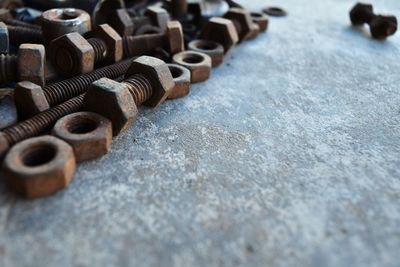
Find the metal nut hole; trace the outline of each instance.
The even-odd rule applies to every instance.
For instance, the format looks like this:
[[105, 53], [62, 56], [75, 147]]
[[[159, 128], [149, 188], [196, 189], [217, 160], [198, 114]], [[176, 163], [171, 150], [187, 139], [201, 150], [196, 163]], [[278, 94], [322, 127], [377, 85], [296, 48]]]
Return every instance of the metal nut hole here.
[[38, 146], [34, 146], [27, 149], [22, 153], [21, 158], [23, 164], [29, 167], [36, 167], [48, 163], [54, 159], [56, 155], [57, 152], [55, 147], [54, 146], [42, 144], [42, 145]]
[[75, 134], [84, 134], [89, 133], [95, 130], [98, 126], [98, 122], [91, 120], [87, 118], [77, 118], [79, 117], [75, 118], [75, 121], [70, 121], [70, 123], [66, 127], [69, 132]]
[[60, 13], [58, 18], [62, 20], [70, 20], [78, 18], [80, 14], [74, 9], [65, 9], [67, 10], [63, 10], [62, 13]]
[[171, 73], [174, 79], [181, 77], [183, 75], [183, 71], [179, 68], [172, 66], [168, 66]]
[[253, 12], [252, 11], [251, 16], [255, 18], [260, 18], [264, 16], [260, 13], [254, 12]]
[[213, 50], [217, 49], [218, 45], [216, 43], [206, 42], [198, 42], [200, 43], [196, 43], [196, 47], [199, 49], [204, 50]]
[[197, 64], [201, 63], [204, 59], [202, 56], [195, 54], [189, 54], [182, 58], [182, 60], [186, 63], [193, 64]]

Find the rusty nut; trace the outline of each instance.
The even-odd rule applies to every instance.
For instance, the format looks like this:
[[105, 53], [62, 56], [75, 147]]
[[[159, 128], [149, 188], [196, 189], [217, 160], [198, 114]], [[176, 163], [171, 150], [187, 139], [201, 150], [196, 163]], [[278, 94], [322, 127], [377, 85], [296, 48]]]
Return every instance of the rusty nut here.
[[3, 171], [6, 183], [12, 190], [27, 198], [43, 197], [54, 193], [68, 186], [74, 175], [76, 167], [75, 157], [71, 146], [65, 142], [53, 136], [42, 136], [25, 140], [12, 147], [4, 159], [3, 167]]
[[222, 45], [218, 43], [213, 41], [203, 40], [194, 40], [188, 43], [188, 50], [199, 52], [206, 54], [211, 57], [212, 63], [212, 67], [216, 67], [220, 65], [223, 61], [224, 53], [224, 49]]
[[239, 39], [238, 34], [232, 21], [222, 18], [216, 17], [212, 17], [206, 24], [202, 30], [199, 39], [210, 40], [219, 43], [223, 45], [225, 54], [234, 46], [235, 46]]
[[144, 104], [152, 107], [156, 107], [165, 101], [171, 91], [175, 85], [170, 71], [168, 67], [165, 62], [157, 58], [148, 56], [141, 56], [133, 61], [127, 71], [125, 75], [125, 80], [132, 76], [136, 74], [141, 74], [145, 76], [148, 80], [152, 82], [153, 92], [151, 97]]
[[19, 117], [24, 119], [29, 118], [37, 114], [50, 108], [50, 106], [43, 91], [42, 87], [38, 85], [28, 81], [25, 81], [17, 83], [14, 94], [15, 103], [17, 107]]
[[254, 24], [255, 22], [259, 27], [259, 31], [261, 32], [265, 32], [268, 28], [269, 21], [267, 16], [264, 14], [260, 12], [252, 12], [250, 13]]
[[128, 36], [133, 34], [134, 30], [134, 26], [131, 18], [129, 14], [126, 9], [118, 9], [111, 13], [110, 18], [108, 21], [108, 24], [119, 33], [120, 36]]
[[80, 162], [93, 159], [98, 158], [108, 153], [111, 147], [112, 137], [112, 128], [111, 121], [104, 117], [96, 113], [88, 112], [78, 112], [65, 116], [58, 120], [53, 129], [52, 134], [70, 144], [74, 151], [75, 157], [77, 162]]
[[252, 26], [253, 24], [251, 16], [249, 11], [246, 10], [241, 8], [230, 8], [224, 16], [224, 18], [228, 19], [232, 21], [237, 31], [239, 37], [239, 41], [245, 40], [249, 37], [247, 36], [252, 33]]
[[45, 86], [45, 61], [46, 59], [44, 46], [39, 44], [21, 44], [18, 51], [18, 69], [19, 81], [29, 81], [41, 86]]
[[85, 110], [97, 113], [107, 118], [112, 122], [113, 133], [114, 137], [124, 130], [136, 119], [138, 112], [137, 108], [134, 102], [133, 98], [128, 89], [125, 85], [107, 78], [101, 78], [93, 83], [85, 95], [83, 105]]
[[160, 27], [163, 30], [165, 30], [167, 26], [167, 23], [170, 19], [169, 13], [164, 9], [160, 7], [154, 6], [152, 6], [147, 8], [144, 14], [145, 16], [149, 17], [153, 25]]
[[178, 21], [169, 21], [167, 24], [166, 34], [167, 34], [169, 46], [169, 51], [171, 54], [175, 54], [179, 52], [184, 51], [184, 37], [181, 23]]
[[106, 44], [107, 50], [107, 57], [104, 62], [111, 64], [117, 62], [121, 60], [123, 56], [123, 46], [122, 39], [118, 33], [110, 26], [107, 24], [103, 24], [98, 26], [84, 36], [88, 39], [91, 38], [97, 38], [101, 40]]
[[369, 24], [370, 28], [371, 36], [376, 39], [384, 39], [391, 35], [395, 34], [397, 30], [397, 19], [395, 16], [387, 15], [375, 15]]
[[191, 76], [190, 70], [182, 66], [175, 64], [167, 64], [170, 71], [172, 75], [175, 85], [173, 89], [170, 93], [168, 97], [168, 99], [174, 99], [183, 97], [189, 94], [190, 90]]
[[52, 41], [50, 47], [50, 58], [54, 66], [60, 75], [67, 77], [69, 77], [81, 74], [87, 73], [92, 71], [94, 67], [94, 61], [95, 55], [94, 50], [87, 40], [78, 33], [74, 32], [75, 33], [70, 33], [60, 37]]
[[173, 56], [173, 63], [183, 66], [189, 69], [191, 73], [191, 83], [195, 83], [204, 81], [208, 79], [211, 73], [212, 64], [211, 59], [209, 56], [203, 53], [192, 51], [184, 51]]

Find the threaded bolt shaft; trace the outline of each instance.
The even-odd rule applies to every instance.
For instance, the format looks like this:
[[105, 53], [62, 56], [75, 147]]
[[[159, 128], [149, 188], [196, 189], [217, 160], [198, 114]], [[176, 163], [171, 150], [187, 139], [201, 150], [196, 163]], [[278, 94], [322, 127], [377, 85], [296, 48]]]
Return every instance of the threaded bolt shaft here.
[[25, 43], [33, 43], [40, 44], [43, 42], [42, 37], [42, 31], [39, 29], [28, 28], [24, 27], [12, 26], [7, 26], [7, 27], [9, 34], [9, 39], [11, 44], [18, 45]]
[[133, 98], [136, 105], [137, 106], [139, 106], [145, 102], [152, 96], [153, 92], [153, 88], [150, 82], [144, 75], [140, 74], [136, 74], [127, 79], [122, 82], [122, 84], [125, 84], [129, 90]]
[[89, 38], [87, 40], [92, 47], [93, 47], [95, 56], [95, 63], [103, 61], [107, 57], [108, 53], [108, 49], [106, 43], [102, 40], [99, 38]]
[[0, 83], [4, 83], [11, 82], [16, 80], [17, 70], [17, 56], [15, 55], [5, 55], [1, 54], [0, 57]]
[[159, 47], [165, 47], [168, 43], [168, 37], [163, 33], [159, 34], [150, 34], [134, 36], [127, 36], [123, 37], [123, 41], [124, 57], [131, 57], [146, 54]]
[[18, 20], [14, 19], [6, 19], [2, 21], [8, 25], [22, 27], [33, 29], [39, 30], [42, 28], [38, 25], [33, 24]]

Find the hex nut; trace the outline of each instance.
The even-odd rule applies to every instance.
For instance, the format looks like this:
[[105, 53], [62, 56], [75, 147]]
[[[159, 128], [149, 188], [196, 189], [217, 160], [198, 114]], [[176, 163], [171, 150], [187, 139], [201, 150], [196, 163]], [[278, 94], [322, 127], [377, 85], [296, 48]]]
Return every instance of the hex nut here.
[[120, 36], [128, 36], [133, 34], [134, 30], [134, 26], [131, 18], [129, 14], [126, 9], [119, 9], [110, 14], [110, 19], [108, 22], [110, 25], [112, 27], [118, 32]]
[[357, 3], [351, 10], [349, 14], [351, 22], [354, 25], [361, 25], [371, 20], [373, 16], [373, 6], [370, 4], [361, 3]]
[[255, 23], [259, 26], [259, 30], [260, 32], [264, 32], [268, 29], [269, 19], [268, 21], [268, 16], [260, 12], [252, 12], [250, 13], [254, 24]]
[[170, 93], [168, 97], [168, 99], [174, 99], [183, 97], [189, 94], [190, 90], [191, 76], [190, 70], [182, 66], [175, 64], [167, 64], [175, 83], [175, 85], [173, 89]]
[[241, 8], [230, 8], [224, 16], [224, 18], [231, 20], [234, 24], [239, 36], [239, 41], [246, 40], [247, 38], [250, 33], [251, 35], [253, 22], [249, 11], [246, 10]]
[[282, 17], [287, 16], [287, 11], [279, 7], [267, 7], [262, 10], [264, 13], [270, 16], [278, 17]]
[[53, 135], [67, 142], [74, 150], [76, 161], [80, 162], [93, 159], [98, 158], [108, 153], [111, 147], [112, 137], [112, 125], [110, 120], [96, 113], [90, 112], [79, 112], [70, 114], [58, 120], [52, 131]]
[[232, 21], [222, 18], [216, 17], [212, 17], [206, 24], [202, 30], [200, 34], [199, 39], [208, 40], [214, 41], [223, 45], [225, 54], [234, 46], [235, 46], [239, 39], [238, 34]]
[[90, 72], [94, 69], [94, 60], [95, 56], [93, 47], [89, 43], [86, 39], [76, 32], [70, 33], [60, 37], [52, 41], [50, 45], [50, 58], [54, 66], [60, 75], [67, 77], [73, 76]]
[[87, 38], [97, 38], [101, 40], [106, 43], [107, 49], [107, 57], [104, 61], [111, 64], [117, 62], [121, 60], [123, 56], [123, 45], [121, 36], [110, 26], [107, 24], [103, 24], [98, 26], [84, 36]]
[[151, 20], [153, 25], [155, 25], [159, 27], [163, 30], [165, 30], [167, 26], [167, 23], [170, 19], [169, 13], [164, 9], [160, 7], [154, 6], [150, 6], [152, 7], [148, 7], [145, 12], [144, 15], [149, 17]]
[[166, 35], [167, 33], [168, 38], [170, 53], [173, 54], [184, 51], [184, 37], [181, 23], [178, 21], [169, 21], [167, 24]]
[[112, 122], [113, 133], [114, 137], [124, 130], [136, 119], [138, 112], [137, 108], [134, 102], [133, 98], [128, 89], [125, 85], [107, 78], [101, 78], [93, 83], [86, 93], [84, 99], [83, 105], [85, 110], [97, 113], [107, 118]]
[[191, 73], [191, 82], [194, 83], [201, 82], [206, 80], [210, 77], [212, 65], [211, 58], [207, 55], [203, 53], [192, 51], [184, 51], [173, 56], [173, 63], [183, 66], [189, 69]]
[[376, 39], [384, 39], [391, 35], [393, 35], [397, 30], [397, 20], [395, 16], [385, 15], [375, 15], [369, 24], [370, 28], [371, 36]]
[[27, 198], [33, 198], [46, 196], [54, 193], [68, 186], [74, 175], [76, 167], [75, 157], [71, 146], [65, 142], [53, 136], [42, 136], [25, 140], [12, 147], [4, 159], [3, 167], [3, 171], [6, 183], [13, 191]]
[[[29, 81], [41, 86], [45, 86], [45, 62], [46, 58], [44, 46], [39, 44], [21, 44], [18, 51], [18, 69], [19, 81]], [[29, 62], [29, 64], [26, 63]]]
[[253, 23], [251, 28], [251, 32], [247, 35], [246, 40], [250, 40], [255, 39], [258, 35], [260, 31], [260, 27], [257, 25], [259, 24]]
[[38, 85], [28, 81], [25, 81], [17, 83], [14, 94], [15, 103], [17, 107], [19, 117], [24, 119], [29, 118], [37, 114], [50, 108], [50, 106], [46, 98], [42, 87]]
[[145, 76], [151, 83], [153, 88], [153, 93], [149, 100], [147, 100], [144, 104], [152, 107], [156, 107], [165, 101], [165, 100], [173, 89], [175, 85], [173, 78], [166, 63], [160, 59], [148, 56], [142, 56], [136, 59], [135, 59], [128, 69], [125, 75], [125, 80], [132, 76], [136, 74], [141, 74]]
[[223, 61], [224, 55], [224, 49], [222, 45], [218, 43], [213, 41], [203, 40], [194, 40], [188, 43], [188, 50], [199, 52], [206, 54], [210, 56], [212, 61], [212, 67], [216, 67], [220, 65]]

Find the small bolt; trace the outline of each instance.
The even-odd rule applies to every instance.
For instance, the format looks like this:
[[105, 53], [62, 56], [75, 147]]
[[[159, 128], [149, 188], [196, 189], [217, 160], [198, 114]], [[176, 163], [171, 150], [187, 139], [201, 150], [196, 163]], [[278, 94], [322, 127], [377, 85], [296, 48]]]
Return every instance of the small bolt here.
[[16, 26], [7, 25], [7, 29], [8, 31], [10, 44], [16, 45], [17, 46], [24, 43], [28, 43], [41, 44], [43, 43], [42, 36], [42, 31], [39, 29]]

